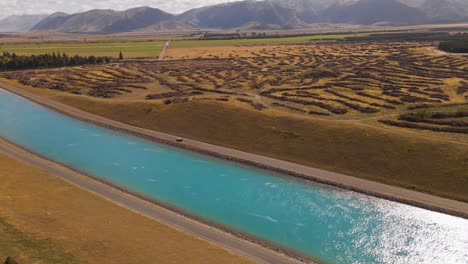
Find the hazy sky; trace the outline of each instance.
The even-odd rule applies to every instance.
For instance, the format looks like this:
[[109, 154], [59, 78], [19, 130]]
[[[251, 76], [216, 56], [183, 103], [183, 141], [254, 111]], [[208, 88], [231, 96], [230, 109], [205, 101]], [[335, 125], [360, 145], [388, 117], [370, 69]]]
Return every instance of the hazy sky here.
[[98, 8], [101, 9], [107, 9], [122, 10], [139, 6], [149, 6], [162, 9], [162, 10], [173, 13], [180, 13], [195, 7], [199, 7], [207, 5], [235, 1], [233, 0], [0, 0], [0, 18], [1, 18], [11, 15], [52, 13], [55, 12], [60, 11], [68, 13], [74, 13]]

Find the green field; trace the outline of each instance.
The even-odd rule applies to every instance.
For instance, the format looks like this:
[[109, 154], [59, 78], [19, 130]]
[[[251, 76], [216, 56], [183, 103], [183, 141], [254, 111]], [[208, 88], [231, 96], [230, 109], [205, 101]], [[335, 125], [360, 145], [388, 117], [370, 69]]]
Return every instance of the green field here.
[[[81, 42], [59, 43], [33, 43], [11, 44], [0, 44], [0, 52], [6, 52], [15, 53], [21, 55], [25, 55], [64, 52], [69, 55], [92, 56], [104, 56], [117, 57], [121, 50], [125, 58], [158, 58], [163, 46], [164, 41], [120, 41], [102, 42]], [[222, 40], [176, 40], [171, 43], [171, 47], [178, 48], [227, 46], [244, 45], [277, 44], [306, 43], [315, 40], [324, 40], [343, 39], [348, 35], [315, 35], [313, 36], [285, 37], [277, 38], [242, 39]]]
[[100, 56], [104, 56], [117, 57], [121, 50], [125, 58], [155, 58], [159, 56], [164, 42], [158, 41], [131, 41], [129, 42], [94, 42], [90, 43], [84, 42], [72, 42], [68, 44], [58, 43], [25, 44], [13, 45], [10, 44], [6, 45], [0, 45], [0, 52], [8, 52], [23, 55], [40, 54], [57, 52], [66, 53], [70, 55], [91, 56], [89, 55]]
[[316, 40], [329, 40], [344, 39], [347, 35], [316, 35], [312, 36], [285, 37], [271, 38], [265, 38], [243, 39], [237, 39], [215, 40], [178, 40], [172, 42], [171, 47], [182, 48], [212, 46], [222, 46], [245, 45], [273, 44], [282, 44], [301, 43], [305, 43]]

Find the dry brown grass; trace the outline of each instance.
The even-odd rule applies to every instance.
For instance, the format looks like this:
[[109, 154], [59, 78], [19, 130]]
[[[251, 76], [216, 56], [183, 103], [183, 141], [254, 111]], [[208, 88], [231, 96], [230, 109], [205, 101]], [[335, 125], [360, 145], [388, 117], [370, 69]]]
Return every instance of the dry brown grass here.
[[0, 259], [11, 255], [20, 263], [198, 263], [253, 263], [250, 261], [188, 234], [151, 219], [137, 214], [63, 181], [54, 176], [4, 155], [0, 153], [0, 179], [2, 183], [0, 187]]

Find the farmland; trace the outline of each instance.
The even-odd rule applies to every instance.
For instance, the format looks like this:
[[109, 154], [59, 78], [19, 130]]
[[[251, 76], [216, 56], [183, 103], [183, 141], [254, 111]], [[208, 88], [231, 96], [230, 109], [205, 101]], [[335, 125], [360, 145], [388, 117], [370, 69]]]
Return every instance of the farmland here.
[[179, 40], [174, 42], [173, 45], [175, 48], [188, 47], [195, 47], [206, 46], [211, 47], [224, 46], [247, 45], [257, 45], [276, 44], [307, 43], [311, 41], [326, 40], [336, 40], [343, 39], [348, 35], [342, 35], [338, 34], [334, 35], [330, 34], [331, 35], [309, 35], [289, 37], [277, 37], [255, 38], [232, 39], [222, 40]]
[[24, 55], [52, 53], [67, 53], [68, 55], [91, 56], [107, 56], [117, 58], [120, 51], [123, 52], [126, 58], [155, 58], [159, 56], [164, 42], [158, 41], [130, 41], [118, 40], [109, 42], [104, 41], [96, 42], [72, 42], [68, 43], [64, 42], [50, 43], [32, 43], [10, 44], [6, 44], [0, 45], [0, 52], [6, 52], [15, 53], [19, 55]]
[[70, 92], [74, 94], [105, 98], [118, 98], [150, 100], [168, 104], [186, 102], [190, 100], [215, 100], [221, 102], [238, 102], [249, 105], [255, 110], [260, 111], [269, 108], [296, 114], [333, 119], [351, 119], [392, 114], [419, 108], [428, 108], [454, 104], [463, 106], [467, 98], [468, 58], [459, 56], [455, 57], [439, 56], [423, 52], [424, 48], [432, 47], [434, 43], [399, 42], [391, 45], [377, 42], [340, 43], [319, 43], [296, 45], [236, 46], [229, 49], [221, 49], [222, 54], [217, 54], [214, 48], [209, 53], [193, 54], [196, 59], [170, 59], [162, 62], [144, 61], [134, 61], [104, 65], [97, 65], [68, 68], [3, 73], [4, 78], [16, 80], [25, 85], [41, 88], [47, 88]]

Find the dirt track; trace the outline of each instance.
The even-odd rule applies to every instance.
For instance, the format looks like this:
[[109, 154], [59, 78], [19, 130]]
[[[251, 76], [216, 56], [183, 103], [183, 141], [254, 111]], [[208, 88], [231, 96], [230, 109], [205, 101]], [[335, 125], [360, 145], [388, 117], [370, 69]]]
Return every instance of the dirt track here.
[[168, 48], [170, 44], [170, 40], [169, 40], [165, 42], [163, 46], [163, 50], [162, 48], [160, 55], [158, 59], [159, 61], [164, 60], [164, 58], [167, 52], [167, 48]]

